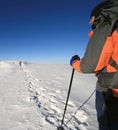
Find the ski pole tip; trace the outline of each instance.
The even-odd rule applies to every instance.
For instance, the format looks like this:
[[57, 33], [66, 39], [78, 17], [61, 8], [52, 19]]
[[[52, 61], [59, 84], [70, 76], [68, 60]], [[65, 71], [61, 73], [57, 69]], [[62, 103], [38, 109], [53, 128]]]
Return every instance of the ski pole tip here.
[[64, 126], [61, 126], [57, 127], [57, 130], [66, 130], [62, 127]]

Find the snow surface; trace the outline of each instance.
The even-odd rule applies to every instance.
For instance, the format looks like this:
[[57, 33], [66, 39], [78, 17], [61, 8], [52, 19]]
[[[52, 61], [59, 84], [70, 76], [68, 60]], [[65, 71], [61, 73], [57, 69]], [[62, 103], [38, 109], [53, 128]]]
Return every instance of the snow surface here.
[[[60, 126], [62, 118], [68, 91], [72, 69], [69, 65], [63, 64], [44, 64], [32, 63], [13, 61], [1, 61], [0, 64], [0, 130], [56, 130], [58, 126]], [[88, 99], [91, 94], [95, 89], [96, 81], [96, 77], [91, 74], [82, 74], [75, 72], [70, 96], [66, 113], [64, 122], [64, 126], [65, 130], [97, 130], [98, 128], [96, 117], [96, 112], [94, 106], [94, 98], [95, 100], [94, 94], [90, 99], [90, 100], [81, 107], [82, 104]]]

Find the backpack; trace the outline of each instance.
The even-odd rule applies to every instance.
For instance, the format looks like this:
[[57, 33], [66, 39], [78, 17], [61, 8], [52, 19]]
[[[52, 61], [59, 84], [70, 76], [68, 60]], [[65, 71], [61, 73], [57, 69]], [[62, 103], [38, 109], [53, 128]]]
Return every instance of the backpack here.
[[109, 24], [110, 26], [109, 32], [107, 33], [111, 34], [114, 30], [115, 29], [117, 24], [115, 23], [118, 23], [118, 0], [105, 0], [105, 1], [96, 6], [92, 11], [90, 15], [90, 17], [95, 16], [95, 21], [93, 25], [92, 24], [92, 29], [104, 27], [104, 25]]

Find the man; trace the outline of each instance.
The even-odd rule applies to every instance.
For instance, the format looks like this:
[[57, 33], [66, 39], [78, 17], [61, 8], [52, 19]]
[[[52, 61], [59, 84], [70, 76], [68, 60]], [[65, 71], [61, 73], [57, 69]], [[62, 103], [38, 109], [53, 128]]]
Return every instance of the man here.
[[92, 10], [91, 15], [90, 24], [92, 28], [92, 32], [90, 34], [90, 38], [84, 57], [80, 60], [79, 56], [76, 55], [71, 58], [70, 63], [74, 69], [80, 72], [85, 73], [95, 73], [98, 78], [97, 84], [96, 87], [96, 105], [97, 117], [99, 125], [99, 130], [118, 130], [118, 0], [105, 0], [105, 1], [101, 3]]

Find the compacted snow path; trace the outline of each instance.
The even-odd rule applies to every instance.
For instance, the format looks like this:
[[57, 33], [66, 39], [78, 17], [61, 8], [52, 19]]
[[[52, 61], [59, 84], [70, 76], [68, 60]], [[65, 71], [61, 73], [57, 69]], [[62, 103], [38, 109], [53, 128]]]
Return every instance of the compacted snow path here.
[[18, 62], [14, 62], [6, 63], [2, 62], [1, 64], [0, 62], [0, 130], [24, 130], [22, 129], [29, 130], [38, 130], [38, 125], [39, 117], [36, 109], [33, 102], [29, 101], [29, 91], [28, 93], [27, 88], [25, 85], [25, 76], [20, 69], [17, 63]]

